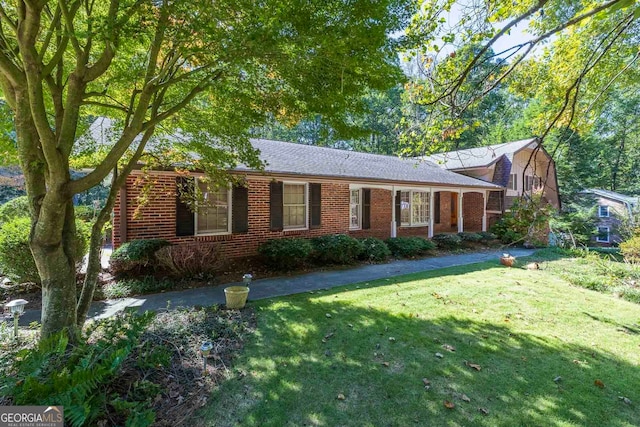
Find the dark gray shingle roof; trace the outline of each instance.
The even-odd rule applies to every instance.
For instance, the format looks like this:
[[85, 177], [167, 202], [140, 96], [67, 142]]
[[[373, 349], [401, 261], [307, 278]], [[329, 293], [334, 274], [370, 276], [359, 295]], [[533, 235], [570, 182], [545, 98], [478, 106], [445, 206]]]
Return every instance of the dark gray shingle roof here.
[[[280, 173], [307, 176], [315, 176], [366, 179], [399, 183], [413, 183], [488, 188], [495, 189], [502, 188], [487, 182], [448, 171], [429, 161], [417, 159], [405, 159], [396, 157], [307, 145], [278, 141], [258, 139], [252, 139], [252, 145], [261, 152], [260, 158], [264, 160], [267, 164], [265, 171], [274, 174]], [[240, 166], [236, 170], [248, 170], [245, 166]]]
[[630, 204], [632, 206], [636, 206], [640, 201], [640, 196], [630, 196], [619, 193], [613, 191], [600, 189], [587, 189], [582, 191], [582, 193], [591, 193], [608, 199]]
[[487, 167], [504, 155], [510, 156], [528, 146], [537, 143], [537, 138], [531, 138], [523, 140], [494, 145], [462, 150], [433, 154], [424, 158], [437, 164], [446, 169], [454, 170], [483, 167]]

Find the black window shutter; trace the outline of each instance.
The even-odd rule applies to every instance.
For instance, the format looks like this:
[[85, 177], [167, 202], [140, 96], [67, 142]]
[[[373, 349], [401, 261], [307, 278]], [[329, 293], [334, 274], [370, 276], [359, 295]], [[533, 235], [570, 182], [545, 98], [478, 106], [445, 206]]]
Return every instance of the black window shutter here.
[[396, 223], [399, 227], [401, 224], [401, 191], [397, 191], [396, 194], [395, 205]]
[[248, 233], [248, 188], [241, 186], [234, 186], [232, 192], [232, 233]]
[[271, 231], [283, 231], [283, 183], [281, 182], [272, 181], [270, 184], [270, 227]]
[[321, 224], [321, 184], [317, 183], [309, 183], [310, 199], [310, 228], [320, 228]]
[[191, 209], [188, 204], [183, 201], [181, 197], [182, 194], [189, 195], [195, 191], [195, 183], [193, 178], [181, 177], [176, 177], [176, 236], [190, 236], [194, 235], [195, 229], [195, 218], [194, 213]]
[[434, 192], [434, 223], [439, 224], [440, 224], [441, 219], [440, 218], [440, 192]]
[[362, 192], [363, 201], [362, 210], [362, 229], [370, 229], [371, 227], [370, 221], [371, 213], [370, 205], [371, 193], [371, 189], [363, 189]]

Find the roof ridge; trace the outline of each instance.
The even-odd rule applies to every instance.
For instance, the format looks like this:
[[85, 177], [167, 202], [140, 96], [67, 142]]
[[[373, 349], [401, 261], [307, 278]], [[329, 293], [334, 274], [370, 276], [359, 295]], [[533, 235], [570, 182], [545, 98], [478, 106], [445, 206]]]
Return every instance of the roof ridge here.
[[314, 149], [318, 149], [335, 151], [347, 153], [356, 153], [361, 155], [365, 155], [379, 157], [392, 158], [407, 159], [411, 160], [413, 158], [407, 157], [402, 157], [397, 155], [393, 155], [374, 153], [367, 152], [355, 150], [351, 150], [343, 148], [330, 147], [324, 146], [320, 146], [313, 144], [308, 144], [296, 142], [288, 141], [277, 140], [264, 138], [250, 138], [251, 141], [273, 142], [285, 144], [290, 145], [310, 147]]

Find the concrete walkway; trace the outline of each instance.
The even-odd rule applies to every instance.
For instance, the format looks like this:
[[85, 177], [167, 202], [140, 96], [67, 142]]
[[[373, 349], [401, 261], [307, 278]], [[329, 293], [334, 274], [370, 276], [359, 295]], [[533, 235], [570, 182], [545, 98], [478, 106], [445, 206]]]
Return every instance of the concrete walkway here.
[[[504, 251], [494, 251], [436, 257], [414, 260], [399, 260], [384, 264], [365, 265], [350, 269], [315, 272], [289, 277], [278, 277], [253, 281], [250, 287], [249, 300], [255, 300], [301, 293], [356, 283], [393, 277], [407, 274], [456, 266], [472, 264], [493, 260], [498, 264], [498, 258]], [[222, 285], [177, 291], [112, 300], [93, 302], [89, 316], [96, 319], [108, 317], [127, 308], [136, 308], [141, 311], [151, 310], [158, 311], [170, 308], [224, 304], [224, 288], [235, 284], [230, 283]], [[31, 322], [40, 320], [40, 310], [27, 310], [20, 319], [20, 323], [27, 325]], [[512, 249], [508, 252], [513, 256], [522, 257], [531, 255], [536, 251], [524, 249]]]

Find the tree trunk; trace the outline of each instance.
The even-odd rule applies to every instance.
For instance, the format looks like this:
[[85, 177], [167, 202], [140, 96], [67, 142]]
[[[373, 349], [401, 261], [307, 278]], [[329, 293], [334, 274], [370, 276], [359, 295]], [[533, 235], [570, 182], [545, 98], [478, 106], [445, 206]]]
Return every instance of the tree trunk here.
[[67, 201], [56, 202], [53, 192], [48, 192], [40, 209], [40, 214], [32, 227], [30, 245], [37, 269], [42, 282], [42, 337], [44, 338], [61, 331], [66, 331], [71, 340], [77, 339], [76, 316], [76, 244], [75, 222], [72, 199], [69, 197]]
[[79, 329], [83, 326], [89, 311], [97, 283], [99, 274], [102, 268], [101, 263], [102, 248], [103, 238], [102, 231], [108, 217], [100, 219], [100, 214], [92, 226], [92, 230], [90, 240], [86, 274], [84, 280], [82, 290], [77, 305], [77, 317], [76, 322]]

